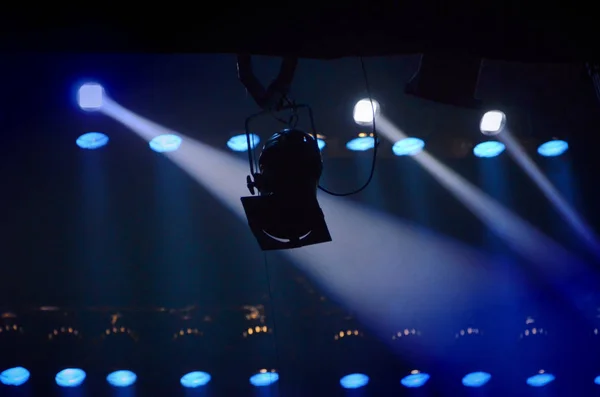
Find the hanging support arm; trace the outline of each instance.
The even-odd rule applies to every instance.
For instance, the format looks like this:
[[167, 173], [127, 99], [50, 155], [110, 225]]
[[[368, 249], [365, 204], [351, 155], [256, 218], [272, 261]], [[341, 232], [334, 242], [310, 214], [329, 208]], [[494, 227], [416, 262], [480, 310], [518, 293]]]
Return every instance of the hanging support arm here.
[[278, 111], [285, 107], [285, 102], [287, 98], [295, 72], [297, 64], [297, 58], [284, 57], [282, 60], [279, 73], [277, 76], [266, 89], [258, 80], [254, 74], [252, 67], [251, 55], [237, 55], [237, 61], [238, 77], [241, 82], [257, 104], [263, 110]]

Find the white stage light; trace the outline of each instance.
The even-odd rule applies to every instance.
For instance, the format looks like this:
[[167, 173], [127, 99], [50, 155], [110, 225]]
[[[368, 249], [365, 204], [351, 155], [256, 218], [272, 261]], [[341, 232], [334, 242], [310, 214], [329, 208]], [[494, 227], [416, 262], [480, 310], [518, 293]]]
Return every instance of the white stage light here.
[[485, 135], [492, 136], [499, 134], [503, 130], [506, 123], [506, 115], [501, 111], [496, 110], [494, 111], [489, 111], [484, 114], [481, 120], [480, 127], [481, 132]]
[[79, 88], [77, 98], [79, 106], [83, 109], [89, 111], [98, 110], [103, 107], [104, 97], [104, 90], [102, 86], [98, 84], [94, 83], [86, 83]]
[[368, 99], [362, 99], [354, 106], [353, 117], [355, 122], [360, 125], [369, 125], [373, 123], [374, 115], [375, 118], [379, 115], [380, 109], [379, 103], [377, 101]]

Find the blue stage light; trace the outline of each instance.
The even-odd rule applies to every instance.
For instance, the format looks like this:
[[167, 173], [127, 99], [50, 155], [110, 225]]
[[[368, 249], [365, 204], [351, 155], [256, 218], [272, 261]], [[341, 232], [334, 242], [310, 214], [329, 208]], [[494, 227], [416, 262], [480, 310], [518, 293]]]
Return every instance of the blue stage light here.
[[529, 386], [536, 387], [541, 387], [546, 385], [550, 383], [555, 380], [555, 378], [552, 374], [546, 373], [540, 373], [530, 377], [526, 380], [526, 382]]
[[503, 143], [496, 141], [488, 141], [477, 144], [474, 148], [473, 152], [475, 156], [482, 158], [488, 158], [495, 157], [501, 154], [505, 150], [505, 146]]
[[491, 374], [484, 372], [475, 372], [467, 374], [463, 377], [462, 382], [464, 386], [469, 387], [480, 387], [486, 384], [491, 378]]
[[[247, 138], [246, 134], [237, 135], [232, 137], [228, 140], [227, 145], [231, 150], [238, 152], [244, 152], [248, 150]], [[253, 149], [259, 144], [260, 140], [258, 136], [254, 134], [250, 134], [251, 149]]]
[[600, 376], [598, 376], [594, 379], [594, 383], [598, 385], [600, 385]]
[[408, 388], [417, 388], [422, 386], [426, 384], [430, 377], [430, 375], [425, 373], [413, 373], [401, 379], [400, 383], [404, 386]]
[[78, 104], [82, 109], [90, 111], [97, 110], [101, 108], [103, 104], [104, 100], [104, 90], [102, 86], [96, 83], [84, 83], [79, 89], [77, 95]]
[[320, 150], [321, 150], [326, 146], [326, 142], [325, 141], [321, 139], [317, 139], [317, 143]]
[[359, 137], [351, 140], [346, 144], [347, 149], [354, 151], [364, 151], [369, 150], [374, 148], [375, 141], [373, 137]]
[[350, 374], [345, 376], [340, 379], [340, 384], [343, 388], [348, 389], [354, 389], [363, 387], [367, 385], [369, 381], [369, 377], [367, 375], [358, 373], [353, 373], [355, 374]]
[[275, 383], [279, 380], [279, 376], [277, 372], [260, 372], [250, 377], [250, 382], [253, 386], [260, 387], [268, 386]]
[[108, 144], [109, 138], [104, 134], [97, 132], [89, 132], [78, 137], [76, 141], [77, 146], [83, 149], [87, 149], [91, 150], [100, 148]]
[[540, 145], [537, 150], [540, 155], [546, 157], [553, 157], [562, 155], [564, 152], [568, 150], [569, 146], [567, 142], [562, 140], [551, 140]]
[[198, 387], [203, 386], [210, 382], [211, 378], [211, 375], [205, 372], [199, 371], [196, 371], [185, 374], [180, 380], [181, 385], [186, 388], [194, 388]]
[[409, 137], [400, 140], [395, 143], [392, 148], [393, 152], [396, 156], [403, 156], [407, 155], [411, 156], [417, 154], [422, 151], [425, 145], [424, 141], [418, 138]]
[[30, 374], [28, 370], [22, 367], [13, 367], [15, 368], [6, 369], [0, 373], [0, 383], [11, 386], [18, 386], [22, 385], [27, 382], [30, 377]]
[[128, 387], [132, 385], [136, 382], [137, 378], [136, 374], [134, 372], [127, 370], [118, 370], [109, 374], [106, 379], [109, 384], [115, 387]]
[[86, 377], [86, 373], [82, 369], [74, 368], [68, 368], [61, 371], [56, 375], [55, 380], [58, 386], [65, 387], [76, 387], [82, 384]]
[[163, 134], [165, 135], [160, 135], [152, 139], [149, 144], [150, 148], [154, 151], [159, 153], [176, 151], [180, 147], [182, 140], [179, 136], [172, 134]]

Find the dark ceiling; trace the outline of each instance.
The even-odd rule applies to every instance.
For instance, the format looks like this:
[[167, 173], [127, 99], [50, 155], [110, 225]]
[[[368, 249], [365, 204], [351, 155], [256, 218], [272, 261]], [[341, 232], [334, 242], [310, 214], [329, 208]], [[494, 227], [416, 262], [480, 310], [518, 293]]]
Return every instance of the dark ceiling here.
[[[419, 366], [430, 368], [432, 379], [429, 394], [447, 396], [469, 395], [459, 383], [462, 369], [488, 367], [497, 379], [489, 395], [532, 395], [523, 382], [539, 356], [559, 373], [556, 388], [560, 395], [591, 395], [591, 376], [598, 369], [589, 352], [597, 305], [597, 261], [529, 178], [506, 153], [495, 159], [476, 159], [469, 153], [454, 157], [440, 143], [433, 154], [470, 183], [556, 241], [568, 251], [557, 272], [554, 243], [540, 248], [538, 260], [524, 255], [474, 215], [413, 159], [393, 157], [390, 143], [383, 143], [373, 183], [363, 192], [346, 200], [323, 196], [321, 201], [333, 235], [333, 243], [289, 253], [261, 253], [246, 224], [223, 201], [239, 204], [237, 191], [224, 198], [214, 194], [215, 186], [238, 186], [244, 194], [245, 168], [237, 175], [208, 163], [214, 185], [200, 184], [166, 156], [153, 152], [131, 130], [102, 114], [82, 112], [74, 103], [77, 85], [89, 79], [100, 82], [115, 101], [132, 111], [184, 135], [225, 151], [227, 138], [243, 129], [244, 118], [257, 110], [236, 77], [233, 55], [88, 55], [14, 55], [0, 65], [3, 93], [0, 97], [0, 170], [3, 176], [0, 252], [0, 307], [16, 316], [5, 316], [3, 325], [23, 327], [22, 344], [0, 337], [3, 365], [19, 359], [38, 372], [33, 395], [47, 395], [55, 368], [65, 365], [87, 365], [92, 389], [103, 390], [103, 374], [117, 365], [138, 366], [143, 396], [161, 389], [161, 395], [178, 395], [178, 373], [193, 365], [207, 367], [214, 375], [213, 395], [251, 395], [246, 376], [258, 367], [277, 367], [281, 373], [281, 395], [339, 395], [338, 375], [353, 368], [372, 373], [372, 396], [402, 395], [398, 375]], [[597, 156], [592, 149], [600, 123], [597, 100], [580, 62], [554, 65], [485, 61], [477, 96], [506, 110], [519, 140], [539, 141], [560, 135], [572, 145], [566, 157], [541, 160], [532, 149], [528, 153], [595, 230], [600, 223]], [[361, 184], [368, 174], [370, 153], [349, 153], [343, 144], [362, 130], [351, 120], [353, 104], [367, 92], [358, 58], [301, 61], [292, 91], [295, 99], [314, 107], [318, 132], [327, 136], [322, 184], [344, 192]], [[478, 130], [479, 112], [436, 104], [405, 95], [402, 88], [418, 68], [418, 56], [389, 56], [365, 60], [372, 93], [389, 119], [408, 134], [426, 137], [428, 142], [445, 142], [456, 135], [472, 143], [482, 138]], [[546, 344], [518, 344], [528, 316], [535, 317], [540, 327], [552, 330]], [[77, 136], [93, 130], [108, 134], [110, 145], [97, 151], [83, 151], [74, 144]], [[456, 345], [456, 334], [470, 327], [485, 330], [483, 342]], [[260, 79], [269, 80], [279, 66], [276, 58], [258, 58], [255, 65]], [[72, 335], [69, 326], [85, 337], [78, 343], [53, 344], [47, 334]], [[135, 333], [137, 340], [107, 342], [106, 329]], [[269, 120], [257, 123], [255, 132], [264, 140], [279, 126]], [[201, 330], [203, 336], [181, 345], [173, 335], [189, 330]], [[349, 330], [360, 341], [342, 345], [334, 336]], [[398, 342], [397, 332], [422, 332], [408, 343]], [[258, 326], [272, 331], [248, 339], [247, 329]], [[222, 157], [244, 164], [245, 156], [226, 153]], [[586, 383], [574, 386], [570, 379], [583, 379]], [[129, 345], [130, 357], [119, 352]]]
[[56, 17], [48, 18], [31, 14], [30, 10], [20, 13], [14, 11], [3, 22], [0, 48], [12, 50], [127, 51], [250, 53], [269, 55], [295, 54], [302, 57], [330, 59], [347, 56], [377, 56], [420, 53], [428, 51], [448, 51], [473, 54], [492, 59], [506, 59], [524, 61], [539, 61], [598, 60], [596, 23], [587, 5], [537, 4], [525, 4], [521, 2], [470, 2], [452, 3], [431, 1], [413, 2], [393, 2], [375, 1], [367, 4], [354, 2], [329, 6], [290, 2], [212, 3], [209, 10], [146, 5], [141, 8], [122, 9], [118, 11], [97, 9], [92, 13], [85, 9], [57, 9]]

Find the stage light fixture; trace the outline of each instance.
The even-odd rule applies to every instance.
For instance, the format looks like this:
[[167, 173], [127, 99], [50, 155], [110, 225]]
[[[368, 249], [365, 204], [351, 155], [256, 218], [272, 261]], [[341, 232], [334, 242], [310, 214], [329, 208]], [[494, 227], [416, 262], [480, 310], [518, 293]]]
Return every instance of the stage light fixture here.
[[15, 367], [4, 370], [0, 374], [0, 383], [10, 386], [21, 386], [29, 380], [30, 376], [30, 372], [26, 369], [22, 367]]
[[402, 378], [400, 382], [404, 387], [411, 388], [416, 388], [424, 386], [428, 381], [430, 379], [430, 375], [426, 373], [419, 372], [418, 370], [413, 370], [410, 374]]
[[24, 331], [21, 320], [14, 313], [8, 312], [2, 312], [0, 326], [0, 350], [2, 353], [0, 356], [0, 383], [5, 385], [14, 386], [19, 386], [27, 382], [30, 376], [29, 371], [25, 368], [30, 368], [34, 366], [36, 361], [34, 357], [24, 353], [30, 348], [32, 342], [30, 338]]
[[[253, 73], [251, 55], [240, 54], [237, 56], [238, 78], [262, 111], [246, 118], [245, 131], [250, 173], [245, 181], [252, 196], [241, 198], [249, 225], [262, 250], [272, 250], [294, 248], [331, 241], [331, 237], [318, 203], [316, 195], [323, 166], [321, 155], [322, 146], [316, 131], [314, 118], [310, 106], [298, 104], [288, 95], [298, 61], [296, 57], [283, 57], [278, 76], [265, 88]], [[288, 128], [271, 136], [264, 146], [257, 165], [254, 157], [250, 124], [253, 119], [264, 115], [270, 115], [285, 123]], [[310, 117], [310, 134], [296, 128], [299, 120], [300, 109], [306, 109]], [[368, 100], [373, 112], [372, 100]], [[288, 111], [287, 120], [282, 118]], [[259, 196], [254, 197], [258, 189]]]
[[165, 135], [160, 135], [152, 139], [149, 143], [150, 148], [154, 151], [159, 153], [170, 152], [176, 151], [180, 146], [183, 140], [178, 136], [174, 134], [163, 134]]
[[412, 137], [408, 137], [398, 141], [394, 144], [392, 148], [393, 152], [396, 156], [412, 156], [417, 154], [421, 152], [425, 145], [424, 141], [418, 138]]
[[133, 372], [128, 370], [118, 370], [109, 374], [106, 379], [108, 383], [112, 386], [117, 387], [127, 387], [131, 386], [135, 383], [137, 379], [137, 375]]
[[85, 149], [92, 150], [100, 148], [107, 145], [109, 141], [109, 137], [104, 134], [99, 132], [90, 132], [82, 135], [77, 138], [76, 143], [80, 148]]
[[489, 365], [487, 358], [494, 354], [494, 350], [488, 349], [492, 344], [481, 328], [472, 323], [456, 331], [455, 336], [455, 343], [453, 349], [448, 353], [457, 358], [451, 370], [452, 375], [458, 375], [462, 376], [462, 383], [465, 387], [476, 388], [485, 385], [491, 378], [490, 374], [481, 370]]
[[82, 384], [86, 377], [86, 373], [82, 369], [76, 368], [67, 368], [57, 373], [55, 380], [58, 386], [65, 387], [76, 387]]
[[347, 142], [346, 147], [348, 150], [355, 151], [366, 151], [375, 148], [375, 140], [373, 137], [369, 137], [366, 133], [361, 133], [358, 137], [351, 140]]
[[545, 373], [542, 369], [538, 373], [530, 377], [526, 380], [527, 385], [534, 387], [542, 387], [547, 385], [553, 381], [555, 380], [555, 376], [549, 373]]
[[502, 132], [506, 124], [506, 116], [503, 112], [498, 110], [489, 111], [484, 114], [481, 119], [480, 126], [480, 130], [482, 134], [489, 136], [494, 136]]
[[469, 387], [480, 387], [488, 383], [491, 378], [491, 374], [485, 372], [480, 371], [474, 372], [468, 374], [463, 377], [462, 382], [464, 386]]
[[[243, 134], [239, 134], [241, 135], [236, 135], [230, 138], [227, 142], [227, 146], [233, 151], [240, 152], [244, 152], [248, 151], [247, 135]], [[260, 142], [259, 136], [255, 134], [250, 134], [250, 149], [254, 149]]]
[[495, 157], [501, 154], [505, 150], [505, 146], [503, 143], [496, 141], [486, 141], [478, 144], [473, 148], [473, 152], [476, 157], [483, 158], [490, 158]]
[[130, 320], [119, 313], [111, 313], [108, 318], [109, 322], [99, 338], [99, 343], [94, 343], [94, 349], [93, 360], [95, 364], [102, 368], [107, 374], [105, 378], [107, 383], [113, 387], [120, 388], [126, 388], [135, 384], [137, 380], [137, 374], [133, 371], [138, 371], [140, 363], [137, 334], [127, 325]]
[[355, 389], [363, 387], [367, 385], [369, 381], [369, 377], [367, 375], [359, 373], [355, 373], [344, 376], [340, 380], [340, 384], [343, 388], [348, 389]]
[[557, 139], [553, 139], [542, 144], [538, 147], [537, 151], [541, 156], [548, 157], [555, 157], [561, 155], [568, 150], [569, 146], [567, 142], [563, 140]]
[[316, 193], [322, 170], [322, 157], [314, 136], [297, 129], [287, 129], [273, 135], [265, 143], [258, 161], [258, 172], [247, 178], [247, 185], [253, 196], [258, 189], [259, 196], [241, 197], [249, 225], [262, 250], [272, 250], [294, 248], [331, 241], [331, 237], [324, 219], [323, 213], [318, 203]]
[[173, 334], [173, 346], [169, 349], [176, 358], [174, 363], [170, 365], [177, 374], [182, 375], [180, 379], [180, 384], [185, 388], [199, 388], [208, 384], [211, 380], [211, 375], [207, 372], [199, 369], [211, 369], [217, 360], [209, 346], [211, 342], [204, 337], [204, 331], [197, 327], [204, 329], [207, 325], [204, 320], [194, 319], [191, 313], [186, 313], [180, 318], [183, 322], [179, 330]]
[[453, 106], [476, 108], [480, 106], [480, 101], [475, 98], [475, 92], [477, 87], [482, 59], [474, 57], [447, 52], [423, 53], [417, 72], [406, 85], [405, 92], [420, 98]]
[[85, 83], [80, 87], [78, 91], [77, 96], [78, 103], [81, 109], [88, 111], [95, 111], [101, 109], [104, 103], [104, 90], [102, 86], [96, 83]]
[[367, 98], [359, 100], [354, 107], [353, 112], [353, 117], [356, 124], [363, 125], [371, 125], [373, 122], [375, 116], [375, 121], [380, 112], [380, 105], [376, 100], [372, 100]]
[[269, 371], [263, 368], [262, 370], [250, 377], [249, 381], [253, 386], [258, 387], [264, 387], [269, 386], [275, 383], [279, 380], [279, 374], [273, 370]]
[[332, 353], [334, 360], [331, 364], [336, 369], [333, 374], [339, 377], [339, 382], [342, 388], [349, 389], [354, 389], [366, 386], [369, 382], [369, 377], [367, 374], [370, 369], [369, 365], [365, 362], [364, 357], [368, 357], [372, 352], [372, 346], [369, 342], [368, 336], [366, 339], [363, 331], [359, 328], [360, 324], [353, 317], [349, 316], [338, 319], [331, 329], [332, 335], [332, 341], [334, 349]]
[[188, 373], [183, 376], [180, 380], [181, 385], [186, 388], [195, 388], [199, 387], [204, 386], [209, 383], [211, 379], [211, 375], [205, 372], [199, 371], [194, 371]]

